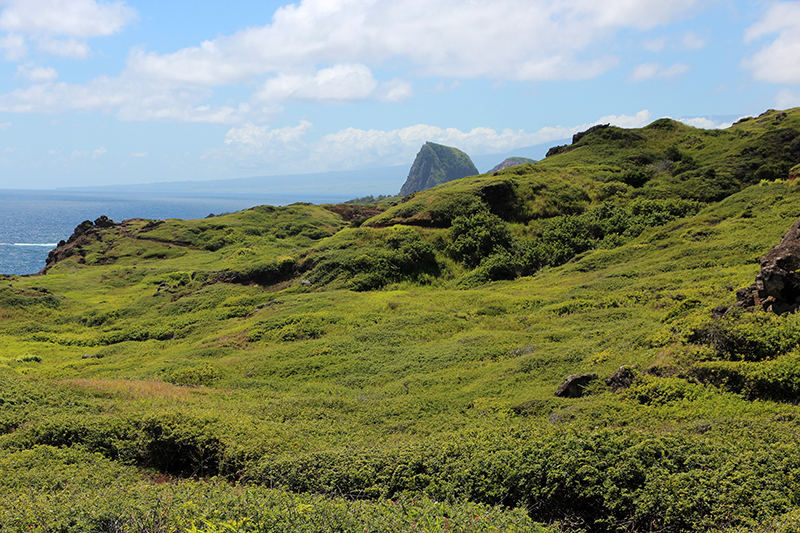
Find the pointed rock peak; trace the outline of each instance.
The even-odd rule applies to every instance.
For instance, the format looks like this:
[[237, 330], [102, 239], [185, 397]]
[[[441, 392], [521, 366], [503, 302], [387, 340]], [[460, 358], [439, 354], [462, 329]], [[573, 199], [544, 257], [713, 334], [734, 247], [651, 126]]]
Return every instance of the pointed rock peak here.
[[455, 148], [445, 146], [430, 142], [426, 142], [421, 148], [410, 170], [407, 180], [400, 190], [400, 195], [404, 196], [413, 192], [425, 190], [449, 181], [473, 175], [477, 175], [479, 172], [467, 154]]

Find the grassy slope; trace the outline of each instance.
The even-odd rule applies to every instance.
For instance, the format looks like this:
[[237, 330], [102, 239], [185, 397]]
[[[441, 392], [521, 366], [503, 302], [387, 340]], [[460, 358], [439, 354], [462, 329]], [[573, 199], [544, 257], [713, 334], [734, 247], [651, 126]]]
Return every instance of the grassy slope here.
[[[443, 519], [458, 530], [535, 530], [534, 521], [600, 530], [620, 528], [682, 530], [797, 524], [798, 420], [800, 318], [741, 316], [714, 323], [710, 309], [735, 301], [734, 290], [752, 282], [761, 257], [800, 214], [800, 191], [793, 182], [755, 185], [703, 209], [696, 216], [648, 229], [616, 248], [588, 250], [566, 265], [544, 268], [533, 275], [459, 289], [470, 268], [447, 256], [448, 229], [440, 229], [462, 209], [469, 214], [488, 185], [502, 183], [490, 204], [518, 236], [547, 216], [575, 212], [603, 201], [602, 186], [641, 166], [653, 174], [643, 186], [623, 188], [616, 198], [622, 206], [639, 195], [680, 195], [681, 180], [658, 162], [676, 143], [694, 159], [698, 177], [710, 166], [720, 173], [741, 155], [755, 131], [784, 127], [770, 121], [749, 121], [718, 135], [680, 126], [644, 128], [635, 149], [658, 152], [651, 163], [622, 166], [631, 154], [587, 135], [572, 149], [536, 164], [451, 183], [418, 195], [353, 229], [333, 212], [316, 206], [260, 208], [203, 221], [167, 221], [152, 229], [143, 221], [104, 231], [104, 238], [40, 277], [11, 277], [0, 290], [0, 428], [0, 464], [10, 490], [0, 492], [0, 530], [109, 530], [112, 520], [132, 530], [137, 520], [154, 531], [202, 527], [214, 532], [247, 516], [234, 530], [281, 527], [324, 532], [335, 522], [344, 530], [410, 530], [428, 520], [428, 531], [446, 530]], [[595, 373], [603, 379], [623, 365], [635, 366], [635, 386], [615, 394], [598, 378], [583, 399], [555, 398], [553, 392], [567, 374]], [[164, 486], [139, 476], [139, 468], [157, 476], [223, 476], [242, 485], [182, 483]], [[721, 350], [703, 334], [713, 330], [753, 349], [735, 352]], [[368, 499], [363, 503], [270, 491], [274, 488]], [[223, 271], [263, 285], [215, 282]], [[96, 479], [69, 469], [90, 462], [98, 472]], [[527, 510], [529, 515], [499, 508], [475, 508], [473, 502]], [[707, 152], [683, 139], [706, 135]], [[354, 292], [346, 287], [368, 289], [378, 274], [383, 290]], [[113, 497], [97, 501], [98, 486]], [[400, 220], [422, 225], [384, 227]], [[422, 260], [429, 268], [407, 273]]]

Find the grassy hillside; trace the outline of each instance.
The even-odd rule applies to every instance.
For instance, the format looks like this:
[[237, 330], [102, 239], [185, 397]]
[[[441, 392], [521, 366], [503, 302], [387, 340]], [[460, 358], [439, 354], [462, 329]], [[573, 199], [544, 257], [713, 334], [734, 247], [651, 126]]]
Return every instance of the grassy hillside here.
[[[735, 290], [751, 284], [764, 255], [800, 215], [800, 186], [785, 177], [800, 160], [792, 150], [800, 128], [800, 110], [748, 119], [723, 132], [707, 132], [664, 120], [640, 130], [594, 129], [541, 162], [448, 183], [389, 206], [265, 206], [206, 220], [130, 221], [110, 227], [93, 227], [64, 248], [46, 275], [0, 279], [0, 531], [795, 531], [800, 529], [800, 409], [800, 317], [738, 312], [712, 319], [713, 308], [735, 302]], [[596, 374], [580, 398], [556, 397], [555, 390], [569, 374]], [[622, 366], [631, 386], [605, 383]]]

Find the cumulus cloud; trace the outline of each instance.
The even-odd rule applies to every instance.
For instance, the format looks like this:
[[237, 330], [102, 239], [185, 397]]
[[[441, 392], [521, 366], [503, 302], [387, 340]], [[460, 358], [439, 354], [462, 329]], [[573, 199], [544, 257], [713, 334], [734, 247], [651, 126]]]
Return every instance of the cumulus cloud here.
[[148, 156], [148, 152], [132, 152], [130, 155], [131, 157], [136, 158], [143, 158]]
[[9, 129], [12, 125], [12, 123], [10, 122], [6, 122], [4, 123], [0, 123], [0, 130], [2, 130], [4, 131]]
[[121, 1], [87, 0], [3, 0], [0, 12], [0, 30], [9, 33], [2, 38], [8, 42], [0, 42], [0, 48], [6, 49], [6, 59], [18, 60], [27, 53], [26, 39], [36, 43], [38, 49], [46, 53], [75, 58], [83, 58], [89, 56], [89, 48], [86, 39], [101, 36], [108, 36], [118, 32], [137, 17], [136, 11]]
[[659, 52], [663, 50], [666, 46], [666, 37], [660, 37], [653, 39], [648, 39], [642, 42], [642, 47], [646, 50], [652, 52]]
[[531, 133], [509, 129], [498, 131], [492, 128], [480, 127], [467, 131], [421, 124], [388, 131], [349, 128], [327, 135], [316, 141], [307, 141], [306, 137], [313, 129], [313, 125], [305, 120], [297, 126], [274, 129], [249, 123], [232, 128], [227, 134], [224, 149], [209, 152], [208, 157], [227, 158], [246, 168], [268, 168], [275, 172], [317, 172], [335, 169], [361, 168], [378, 165], [382, 166], [407, 163], [425, 142], [430, 141], [457, 147], [470, 154], [477, 155], [503, 152], [526, 146], [541, 144], [568, 137], [593, 125], [608, 123], [628, 128], [642, 127], [650, 122], [651, 112], [644, 110], [634, 115], [608, 115], [593, 122], [574, 126], [547, 127]]
[[17, 68], [17, 77], [33, 82], [50, 82], [55, 80], [58, 76], [58, 74], [54, 68], [50, 67], [41, 67], [29, 64], [25, 65], [19, 65]]
[[14, 34], [10, 34], [0, 37], [0, 47], [6, 60], [11, 61], [16, 61], [21, 60], [27, 56], [28, 48], [24, 38], [20, 35]]
[[256, 76], [278, 72], [288, 76], [304, 76], [294, 70], [324, 64], [380, 64], [390, 61], [403, 61], [418, 75], [457, 78], [485, 77], [508, 80], [581, 79], [598, 75], [616, 64], [617, 58], [605, 55], [595, 56], [591, 46], [623, 29], [647, 29], [670, 22], [699, 4], [699, 0], [630, 0], [622, 2], [547, 0], [502, 0], [495, 2], [481, 2], [408, 0], [389, 2], [370, 0], [305, 0], [279, 8], [270, 24], [251, 28], [168, 54], [136, 51], [128, 58], [129, 68], [142, 75], [176, 82], [218, 85], [242, 82]]
[[369, 68], [362, 64], [345, 64], [319, 70], [315, 75], [293, 75], [281, 74], [268, 80], [255, 95], [256, 99], [268, 101], [307, 100], [326, 100], [341, 101], [362, 100], [370, 97], [378, 86], [378, 82], [373, 76]]
[[342, 102], [376, 99], [399, 103], [413, 95], [410, 83], [399, 80], [394, 80], [381, 84], [374, 78], [370, 69], [362, 64], [343, 64], [320, 70], [313, 75], [293, 75], [281, 74], [268, 80], [253, 96], [256, 101], [272, 102], [295, 101], [319, 101]]
[[115, 113], [123, 121], [181, 121], [185, 122], [233, 124], [242, 122], [246, 116], [258, 115], [247, 102], [235, 106], [214, 106], [202, 103], [211, 96], [208, 90], [187, 90], [174, 91], [169, 88], [153, 86], [123, 77], [111, 78], [101, 76], [86, 84], [50, 83], [38, 83], [0, 95], [0, 112], [36, 113], [58, 113], [68, 111], [97, 112], [108, 114]]
[[698, 50], [704, 48], [706, 45], [706, 39], [702, 38], [698, 36], [692, 32], [688, 32], [684, 34], [681, 43], [683, 48], [690, 50]]
[[[269, 24], [249, 28], [168, 53], [133, 49], [127, 56], [125, 69], [116, 79], [102, 76], [82, 84], [57, 83], [42, 70], [37, 84], [0, 95], [0, 111], [56, 113], [70, 110], [112, 113], [122, 120], [160, 120], [236, 124], [265, 122], [288, 101], [318, 101], [333, 103], [361, 101], [402, 102], [414, 96], [413, 78], [422, 76], [451, 80], [485, 78], [497, 81], [583, 79], [599, 75], [618, 65], [619, 59], [599, 45], [621, 31], [647, 30], [685, 16], [704, 3], [699, 0], [628, 0], [613, 3], [593, 0], [499, 0], [491, 2], [404, 0], [381, 2], [374, 0], [304, 0], [278, 8]], [[50, 54], [79, 58], [92, 54], [86, 39], [116, 33], [137, 17], [134, 10], [118, 0], [0, 0], [0, 29], [10, 33], [0, 37], [0, 52], [9, 57], [23, 58], [28, 41]], [[210, 105], [214, 87], [245, 84], [256, 88], [247, 103]], [[635, 72], [634, 79], [673, 76], [688, 68], [683, 65], [658, 66]], [[391, 72], [385, 77], [375, 73]]]
[[40, 51], [53, 55], [77, 59], [82, 59], [90, 56], [90, 49], [87, 43], [73, 38], [57, 39], [48, 37], [39, 39], [37, 44]]
[[731, 126], [733, 122], [722, 122], [704, 117], [693, 117], [691, 118], [679, 118], [677, 120], [685, 124], [696, 128], [705, 129], [725, 129]]
[[670, 78], [686, 72], [690, 69], [687, 65], [678, 63], [668, 67], [662, 65], [654, 62], [648, 62], [637, 66], [634, 70], [630, 77], [631, 81], [638, 82], [656, 78]]
[[800, 83], [800, 63], [796, 60], [800, 55], [800, 2], [779, 2], [771, 6], [761, 20], [747, 29], [744, 36], [746, 43], [751, 43], [767, 36], [777, 35], [772, 41], [752, 56], [743, 60], [743, 66], [751, 71], [753, 76], [756, 80], [774, 83], [786, 83], [795, 84]]
[[775, 99], [776, 106], [780, 109], [786, 109], [800, 106], [800, 94], [797, 93], [789, 89], [783, 89], [776, 94]]
[[11, 32], [35, 35], [65, 35], [83, 38], [112, 35], [136, 18], [136, 12], [121, 1], [112, 2], [91, 0], [4, 0], [5, 7], [0, 12], [0, 29]]
[[107, 151], [107, 149], [103, 147], [99, 147], [101, 148], [95, 149], [92, 153], [92, 159], [96, 159], [104, 155]]

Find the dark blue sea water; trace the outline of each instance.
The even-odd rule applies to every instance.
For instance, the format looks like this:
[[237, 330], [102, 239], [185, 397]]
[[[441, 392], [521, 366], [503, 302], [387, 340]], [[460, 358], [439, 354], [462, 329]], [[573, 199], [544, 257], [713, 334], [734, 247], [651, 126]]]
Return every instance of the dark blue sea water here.
[[314, 203], [324, 203], [344, 200], [348, 198], [305, 198], [288, 196], [244, 194], [199, 194], [107, 193], [48, 190], [0, 190], [0, 274], [31, 274], [43, 269], [48, 252], [61, 240], [66, 240], [83, 220], [95, 220], [103, 214], [116, 221], [132, 218], [166, 219], [170, 218], [193, 219], [203, 218], [210, 214], [218, 214], [237, 211], [258, 205], [285, 205], [298, 201], [310, 201]]

